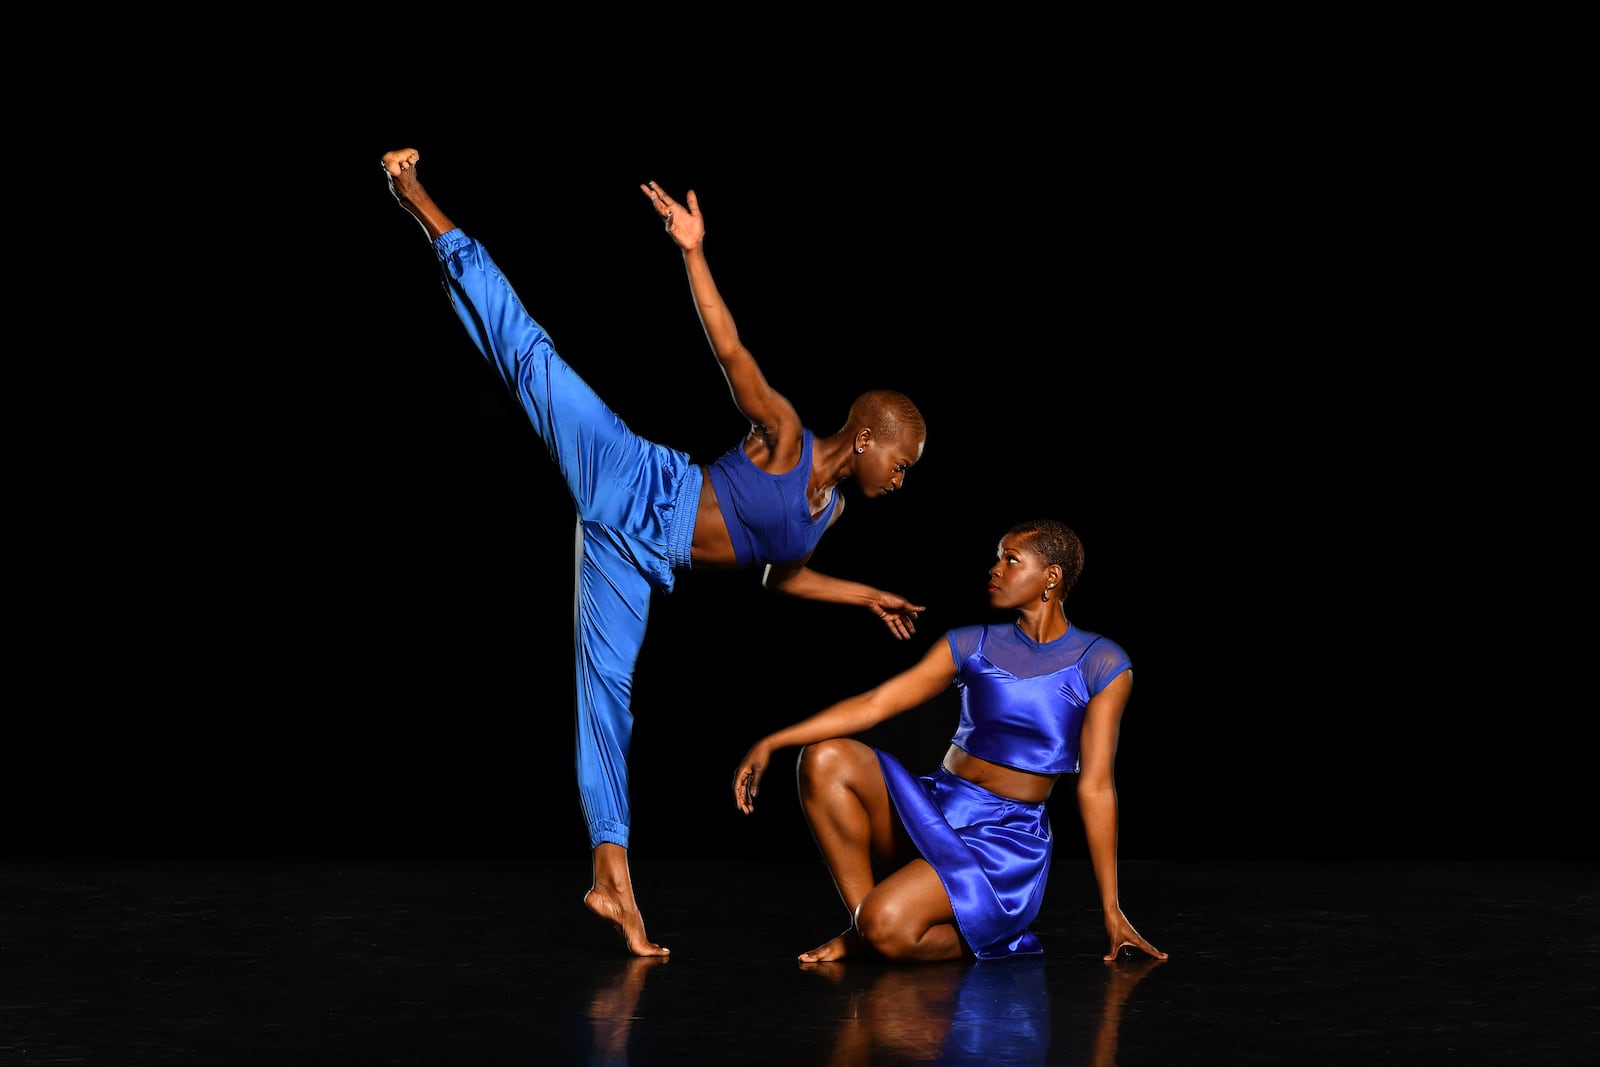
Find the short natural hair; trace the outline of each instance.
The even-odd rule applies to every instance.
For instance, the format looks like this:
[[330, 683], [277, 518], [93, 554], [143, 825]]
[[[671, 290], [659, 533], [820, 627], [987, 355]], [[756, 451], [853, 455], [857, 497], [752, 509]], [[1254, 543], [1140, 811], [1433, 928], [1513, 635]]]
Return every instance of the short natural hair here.
[[1084, 549], [1078, 534], [1065, 524], [1053, 519], [1038, 518], [1018, 523], [1006, 534], [1007, 538], [1028, 538], [1027, 547], [1047, 565], [1061, 566], [1060, 596], [1065, 597], [1082, 574], [1084, 563]]
[[875, 435], [890, 441], [899, 441], [903, 435], [909, 435], [926, 442], [926, 424], [920, 411], [912, 401], [902, 393], [891, 390], [873, 390], [861, 394], [851, 405], [843, 432], [855, 432], [864, 426], [872, 428]]

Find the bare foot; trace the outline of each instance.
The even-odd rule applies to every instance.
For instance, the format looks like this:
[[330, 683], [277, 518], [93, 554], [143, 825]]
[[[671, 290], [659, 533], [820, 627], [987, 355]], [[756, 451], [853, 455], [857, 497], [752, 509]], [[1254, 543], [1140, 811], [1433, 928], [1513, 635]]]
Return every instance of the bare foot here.
[[432, 240], [455, 227], [433, 201], [420, 182], [416, 169], [421, 155], [416, 149], [407, 148], [385, 152], [381, 159], [381, 165], [386, 174], [389, 188], [398, 203], [417, 219]]
[[810, 963], [827, 962], [841, 960], [850, 956], [865, 954], [870, 951], [864, 942], [854, 930], [848, 930], [811, 951], [801, 953], [798, 958], [801, 962]]
[[416, 166], [420, 159], [420, 153], [410, 148], [386, 152], [382, 157], [381, 164], [387, 176], [391, 193], [404, 205], [418, 198], [427, 197], [417, 176]]
[[611, 892], [603, 889], [597, 884], [585, 894], [585, 905], [597, 916], [609, 923], [623, 941], [632, 955], [644, 957], [670, 955], [670, 950], [650, 941], [646, 935], [642, 914], [632, 902], [630, 892], [627, 906]]

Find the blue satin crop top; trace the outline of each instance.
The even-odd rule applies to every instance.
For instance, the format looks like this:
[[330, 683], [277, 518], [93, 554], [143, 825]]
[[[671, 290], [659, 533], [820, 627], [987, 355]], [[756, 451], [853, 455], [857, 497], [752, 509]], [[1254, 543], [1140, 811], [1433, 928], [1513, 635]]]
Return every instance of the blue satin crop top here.
[[809, 557], [842, 502], [836, 494], [831, 506], [819, 517], [812, 517], [808, 494], [814, 434], [804, 429], [801, 459], [791, 471], [775, 476], [758, 468], [745, 452], [742, 442], [718, 458], [707, 468], [740, 568], [760, 563], [788, 564]]
[[978, 625], [954, 629], [945, 634], [957, 667], [956, 684], [960, 692], [960, 720], [951, 742], [974, 756], [1015, 769], [1042, 774], [1075, 773], [1079, 771], [1081, 730], [1088, 701], [1131, 664], [1125, 650], [1108, 638], [1073, 626], [1060, 638], [1045, 644], [1032, 641], [1014, 623], [1001, 626]]

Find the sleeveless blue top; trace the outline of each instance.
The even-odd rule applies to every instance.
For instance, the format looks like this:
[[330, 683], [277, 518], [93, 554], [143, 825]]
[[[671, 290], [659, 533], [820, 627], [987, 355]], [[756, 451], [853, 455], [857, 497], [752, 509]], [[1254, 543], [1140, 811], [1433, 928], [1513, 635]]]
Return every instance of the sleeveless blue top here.
[[1044, 644], [1033, 641], [1014, 623], [1004, 626], [975, 625], [951, 630], [946, 636], [957, 667], [956, 684], [960, 692], [960, 719], [951, 742], [974, 756], [1014, 769], [1043, 774], [1075, 773], [1079, 772], [1081, 727], [1089, 700], [1131, 664], [1126, 652], [1111, 639], [1072, 626], [1064, 636]]
[[813, 518], [808, 498], [813, 436], [809, 429], [802, 431], [803, 445], [799, 463], [789, 472], [776, 476], [759, 469], [744, 451], [742, 441], [706, 468], [726, 523], [739, 567], [748, 567], [758, 563], [786, 564], [808, 558], [842, 502], [835, 491], [835, 500], [822, 516]]

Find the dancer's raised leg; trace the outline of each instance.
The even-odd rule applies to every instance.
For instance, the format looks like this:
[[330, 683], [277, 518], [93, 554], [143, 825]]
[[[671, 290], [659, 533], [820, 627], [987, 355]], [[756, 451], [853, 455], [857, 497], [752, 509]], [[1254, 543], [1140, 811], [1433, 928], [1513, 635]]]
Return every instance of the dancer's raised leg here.
[[430, 241], [457, 227], [433, 201], [421, 184], [416, 169], [421, 156], [416, 149], [408, 148], [386, 152], [380, 162], [388, 178], [389, 187], [397, 202], [411, 214], [423, 227]]

